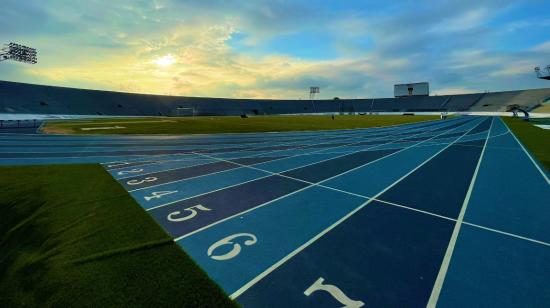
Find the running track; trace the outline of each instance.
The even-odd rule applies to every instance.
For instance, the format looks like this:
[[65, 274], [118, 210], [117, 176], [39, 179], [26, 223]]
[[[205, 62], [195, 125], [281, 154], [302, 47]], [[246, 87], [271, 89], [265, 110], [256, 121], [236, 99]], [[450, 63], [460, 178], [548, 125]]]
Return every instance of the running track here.
[[548, 307], [550, 300], [550, 186], [547, 172], [533, 159], [499, 118], [461, 117], [456, 119], [370, 129], [315, 132], [211, 135], [187, 137], [163, 136], [87, 136], [0, 135], [0, 164], [100, 163], [222, 288], [245, 307], [434, 307]]

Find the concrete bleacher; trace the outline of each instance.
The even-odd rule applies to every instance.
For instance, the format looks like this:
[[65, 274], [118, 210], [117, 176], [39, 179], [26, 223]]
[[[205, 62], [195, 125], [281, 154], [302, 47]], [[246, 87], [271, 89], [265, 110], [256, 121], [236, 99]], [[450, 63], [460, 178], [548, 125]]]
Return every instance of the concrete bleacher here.
[[62, 115], [86, 115], [141, 116], [178, 116], [178, 108], [193, 108], [196, 115], [238, 115], [245, 114], [256, 115], [279, 114], [322, 113], [393, 112], [464, 111], [470, 110], [489, 111], [501, 111], [512, 103], [535, 105], [550, 95], [550, 89], [543, 89], [476, 94], [433, 96], [423, 96], [399, 98], [319, 100], [284, 100], [250, 99], [206, 98], [139, 94], [69, 88], [0, 81], [0, 114], [39, 114]]
[[478, 101], [470, 109], [470, 111], [506, 111], [508, 106], [515, 105], [527, 110], [530, 110], [540, 105], [544, 101], [550, 97], [550, 89], [546, 88], [540, 89], [523, 90], [488, 93], [484, 94], [483, 98]]

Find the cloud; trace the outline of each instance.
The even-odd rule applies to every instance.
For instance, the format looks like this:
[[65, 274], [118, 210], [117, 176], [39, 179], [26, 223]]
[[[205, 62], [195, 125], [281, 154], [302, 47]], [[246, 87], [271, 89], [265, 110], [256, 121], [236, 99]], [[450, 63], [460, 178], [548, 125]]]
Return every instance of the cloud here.
[[477, 28], [484, 24], [490, 18], [489, 9], [481, 7], [466, 11], [457, 16], [451, 17], [436, 24], [428, 30], [437, 33], [450, 33], [468, 30]]
[[478, 93], [481, 91], [480, 90], [476, 88], [456, 87], [449, 87], [447, 88], [439, 88], [436, 92], [432, 92], [432, 94], [439, 95], [448, 95], [465, 94]]
[[[39, 49], [39, 66], [12, 65], [0, 67], [0, 74], [11, 80], [71, 86], [161, 94], [200, 96], [292, 98], [306, 97], [308, 86], [321, 86], [321, 98], [391, 96], [393, 83], [429, 81], [434, 92], [499, 90], [524, 86], [539, 86], [538, 81], [527, 73], [536, 65], [541, 65], [550, 50], [550, 42], [502, 48], [499, 44], [513, 40], [517, 29], [530, 29], [544, 24], [544, 18], [531, 23], [509, 16], [512, 11], [522, 7], [521, 1], [493, 0], [465, 1], [454, 0], [405, 2], [395, 5], [372, 1], [336, 4], [327, 2], [293, 1], [200, 0], [108, 1], [103, 0], [74, 3], [62, 0], [52, 0], [46, 5], [36, 2], [5, 0], [9, 2], [6, 13], [10, 18], [10, 37], [0, 32], [0, 39], [19, 39]], [[333, 47], [335, 53], [323, 59], [296, 55], [285, 38], [308, 41], [310, 49]], [[169, 55], [173, 57], [174, 64], [163, 67], [156, 65], [152, 61]], [[243, 44], [235, 46], [234, 38], [241, 38]], [[277, 53], [269, 48], [277, 41]]]
[[539, 52], [550, 52], [550, 41], [546, 41], [546, 42], [539, 44], [531, 48], [532, 51]]

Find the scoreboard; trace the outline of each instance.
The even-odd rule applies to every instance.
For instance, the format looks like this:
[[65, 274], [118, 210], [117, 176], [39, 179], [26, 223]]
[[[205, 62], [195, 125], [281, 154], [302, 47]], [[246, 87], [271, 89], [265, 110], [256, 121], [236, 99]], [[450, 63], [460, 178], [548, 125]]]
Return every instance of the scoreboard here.
[[396, 97], [419, 96], [428, 96], [429, 94], [429, 83], [427, 82], [421, 82], [417, 83], [399, 84], [394, 85], [394, 96]]

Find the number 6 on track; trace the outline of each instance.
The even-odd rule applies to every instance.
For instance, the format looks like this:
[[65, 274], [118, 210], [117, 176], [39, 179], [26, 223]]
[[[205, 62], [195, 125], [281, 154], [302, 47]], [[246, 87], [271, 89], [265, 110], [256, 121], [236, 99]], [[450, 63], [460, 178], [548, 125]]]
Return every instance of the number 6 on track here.
[[179, 191], [160, 191], [158, 192], [154, 192], [150, 195], [152, 196], [144, 196], [144, 198], [146, 201], [150, 201], [151, 199], [160, 198], [166, 195], [173, 194], [173, 193], [177, 193]]

